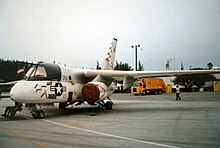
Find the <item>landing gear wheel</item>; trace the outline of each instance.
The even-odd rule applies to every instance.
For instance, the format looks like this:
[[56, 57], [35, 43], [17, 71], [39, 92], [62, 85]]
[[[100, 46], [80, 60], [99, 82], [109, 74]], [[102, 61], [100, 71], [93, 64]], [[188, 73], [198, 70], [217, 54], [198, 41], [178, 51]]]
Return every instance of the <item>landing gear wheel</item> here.
[[65, 110], [66, 108], [66, 103], [59, 103], [59, 109], [61, 109]]
[[32, 113], [33, 118], [36, 119], [41, 119], [45, 117], [45, 115], [44, 111], [40, 110], [36, 110], [36, 111]]
[[107, 101], [105, 104], [106, 111], [107, 110], [112, 110], [112, 102], [111, 101]]
[[39, 118], [41, 118], [41, 119], [45, 117], [45, 115], [44, 111], [40, 110], [38, 112]]

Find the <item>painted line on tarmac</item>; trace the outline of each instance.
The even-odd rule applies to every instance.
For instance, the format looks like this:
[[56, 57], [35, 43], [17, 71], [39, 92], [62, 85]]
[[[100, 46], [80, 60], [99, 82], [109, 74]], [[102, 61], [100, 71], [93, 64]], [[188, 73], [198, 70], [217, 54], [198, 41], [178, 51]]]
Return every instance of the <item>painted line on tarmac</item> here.
[[34, 147], [39, 148], [44, 148], [44, 146], [38, 143], [32, 139], [24, 136], [20, 134], [14, 132], [10, 129], [2, 126], [0, 124], [0, 129], [5, 132], [9, 135], [13, 137], [15, 137], [24, 141], [33, 145]]
[[77, 127], [73, 126], [71, 126], [64, 124], [60, 123], [45, 119], [42, 119], [43, 121], [51, 123], [57, 125], [62, 126], [66, 128], [78, 130], [91, 133], [99, 135], [108, 136], [106, 137], [111, 137], [119, 139], [131, 141], [136, 142], [147, 144], [158, 146], [162, 147], [173, 148], [179, 148], [179, 147], [168, 145], [158, 143], [147, 141], [135, 139], [121, 136], [114, 135], [100, 132], [87, 129]]

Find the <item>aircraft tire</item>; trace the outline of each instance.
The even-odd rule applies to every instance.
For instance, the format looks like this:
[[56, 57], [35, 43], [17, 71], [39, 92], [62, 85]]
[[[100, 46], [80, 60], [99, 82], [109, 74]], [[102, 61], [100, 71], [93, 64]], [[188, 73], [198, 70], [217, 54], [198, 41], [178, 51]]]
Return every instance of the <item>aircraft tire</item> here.
[[59, 109], [61, 109], [65, 110], [66, 108], [66, 103], [59, 103]]
[[35, 113], [32, 113], [32, 117], [35, 119], [41, 119], [45, 117], [45, 115], [44, 111], [40, 110], [39, 111], [35, 111]]
[[45, 115], [44, 111], [40, 110], [38, 112], [39, 118], [41, 118], [41, 119], [45, 117]]
[[107, 110], [112, 110], [112, 102], [111, 101], [107, 101], [105, 104], [106, 111]]

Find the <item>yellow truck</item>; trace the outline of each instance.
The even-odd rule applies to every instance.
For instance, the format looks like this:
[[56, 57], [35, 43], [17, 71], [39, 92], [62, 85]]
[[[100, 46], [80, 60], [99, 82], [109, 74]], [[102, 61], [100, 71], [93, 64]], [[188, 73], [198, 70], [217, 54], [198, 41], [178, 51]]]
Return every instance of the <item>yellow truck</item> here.
[[159, 78], [141, 78], [137, 79], [134, 83], [134, 86], [131, 87], [131, 93], [135, 95], [140, 95], [140, 94], [144, 95], [149, 94], [160, 94], [164, 92], [166, 92], [167, 89], [165, 84], [163, 80]]

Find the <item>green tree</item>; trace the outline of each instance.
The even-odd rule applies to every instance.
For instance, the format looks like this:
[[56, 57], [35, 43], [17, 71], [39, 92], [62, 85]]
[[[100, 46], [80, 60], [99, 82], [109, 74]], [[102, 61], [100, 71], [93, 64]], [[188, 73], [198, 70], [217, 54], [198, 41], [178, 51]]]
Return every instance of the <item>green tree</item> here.
[[208, 69], [212, 69], [213, 68], [213, 64], [211, 62], [207, 64]]
[[99, 64], [99, 63], [98, 59], [97, 62], [96, 69], [98, 70], [99, 69], [100, 71], [101, 68]]
[[143, 63], [142, 65], [139, 59], [139, 62], [138, 71], [143, 71], [144, 69]]
[[121, 61], [119, 64], [117, 60], [116, 63], [116, 64], [114, 69], [117, 70], [131, 71], [133, 70], [131, 67], [131, 65], [130, 67], [128, 63], [122, 63]]
[[174, 84], [179, 84], [186, 87], [187, 88], [193, 88], [191, 87], [195, 85], [200, 88], [206, 83], [204, 82], [215, 81], [216, 79], [217, 78], [210, 74], [185, 74], [187, 75], [182, 75], [178, 76], [173, 80]]
[[[24, 74], [29, 68], [31, 66], [29, 66], [23, 62], [16, 61], [12, 60], [14, 61], [0, 59], [0, 79], [5, 81], [5, 82], [18, 80], [23, 78], [24, 76]], [[19, 74], [17, 73], [18, 69], [23, 69], [24, 67], [24, 73], [21, 73]]]
[[184, 70], [184, 67], [182, 62], [181, 65], [181, 70]]

